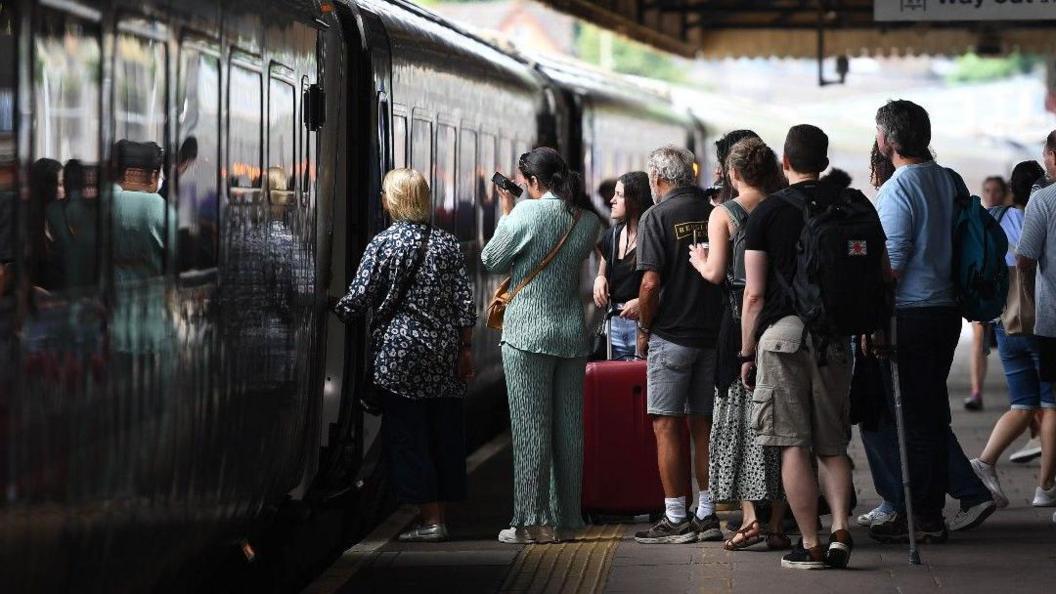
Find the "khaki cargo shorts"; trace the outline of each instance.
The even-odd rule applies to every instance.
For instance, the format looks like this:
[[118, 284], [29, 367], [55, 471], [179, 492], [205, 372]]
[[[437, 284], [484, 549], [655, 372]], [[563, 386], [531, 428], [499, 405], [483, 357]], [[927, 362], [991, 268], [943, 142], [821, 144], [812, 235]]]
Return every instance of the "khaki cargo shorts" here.
[[819, 456], [845, 455], [850, 438], [849, 412], [850, 408], [849, 392], [852, 373], [849, 338], [834, 339], [826, 348], [825, 364], [820, 367], [810, 336], [804, 345], [803, 322], [796, 316], [787, 316], [769, 327], [761, 336], [757, 352], [757, 381], [752, 397], [752, 423], [756, 433], [756, 443], [763, 446], [786, 447], [792, 446], [810, 448]]

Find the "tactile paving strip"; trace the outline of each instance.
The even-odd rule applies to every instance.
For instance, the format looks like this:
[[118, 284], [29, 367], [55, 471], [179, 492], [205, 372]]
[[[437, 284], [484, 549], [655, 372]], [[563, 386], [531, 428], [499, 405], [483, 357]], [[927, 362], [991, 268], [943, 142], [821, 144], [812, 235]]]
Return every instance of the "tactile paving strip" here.
[[625, 527], [617, 525], [587, 527], [576, 541], [565, 543], [528, 545], [520, 553], [514, 563], [507, 578], [500, 591], [504, 593], [533, 594], [598, 593], [603, 591], [616, 549], [623, 535]]

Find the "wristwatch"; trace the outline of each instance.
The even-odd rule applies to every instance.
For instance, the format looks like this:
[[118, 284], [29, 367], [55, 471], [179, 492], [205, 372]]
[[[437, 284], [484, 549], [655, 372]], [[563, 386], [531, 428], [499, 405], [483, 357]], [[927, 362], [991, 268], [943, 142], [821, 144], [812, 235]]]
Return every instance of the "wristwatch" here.
[[651, 330], [648, 328], [642, 325], [640, 321], [636, 323], [637, 329], [641, 332], [645, 334], [650, 334]]
[[741, 364], [750, 362], [754, 363], [756, 359], [755, 353], [750, 354], [746, 355], [744, 354], [738, 353], [738, 359]]

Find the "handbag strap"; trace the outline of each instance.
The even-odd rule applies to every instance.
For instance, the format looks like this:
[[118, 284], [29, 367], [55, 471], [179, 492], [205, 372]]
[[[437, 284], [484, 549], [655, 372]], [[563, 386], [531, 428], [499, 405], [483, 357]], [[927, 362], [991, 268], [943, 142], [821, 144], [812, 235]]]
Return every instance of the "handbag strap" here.
[[423, 239], [416, 252], [417, 256], [408, 270], [407, 274], [400, 284], [391, 311], [380, 317], [376, 321], [376, 329], [381, 329], [387, 327], [394, 317], [399, 306], [404, 300], [425, 258], [432, 229], [428, 224], [423, 235]]
[[511, 300], [540, 273], [553, 261], [575, 228], [581, 216], [582, 211], [577, 209], [573, 216], [573, 221], [570, 227], [560, 240], [549, 252], [530, 274], [526, 277], [510, 292], [509, 297]]

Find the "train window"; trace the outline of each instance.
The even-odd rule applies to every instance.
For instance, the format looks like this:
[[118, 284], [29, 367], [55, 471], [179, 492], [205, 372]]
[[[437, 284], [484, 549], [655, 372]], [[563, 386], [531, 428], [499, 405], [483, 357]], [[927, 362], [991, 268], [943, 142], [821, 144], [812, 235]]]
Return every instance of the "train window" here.
[[230, 164], [228, 172], [229, 200], [233, 203], [250, 203], [255, 202], [260, 190], [261, 180], [261, 123], [262, 117], [261, 74], [232, 63], [230, 70], [229, 83], [229, 94], [228, 157]]
[[152, 142], [165, 146], [166, 45], [162, 42], [144, 38], [127, 33], [122, 33], [117, 36], [115, 47], [114, 92], [115, 139], [142, 142]]
[[496, 160], [496, 141], [493, 135], [482, 133], [479, 138], [479, 167], [484, 183], [484, 190], [480, 198], [481, 204], [479, 211], [480, 223], [480, 236], [482, 241], [486, 242], [493, 236], [497, 220], [496, 209], [496, 197], [494, 193], [494, 185], [490, 181], [493, 173], [497, 171]]
[[435, 224], [446, 230], [455, 231], [454, 227], [456, 207], [455, 193], [456, 159], [456, 132], [453, 127], [445, 125], [439, 125], [437, 131], [436, 159], [435, 163], [434, 200]]
[[43, 10], [38, 13], [37, 30], [33, 40], [35, 66], [33, 70], [33, 129], [35, 155], [30, 172], [30, 197], [27, 212], [27, 268], [31, 284], [49, 291], [96, 285], [98, 274], [99, 189], [98, 185], [101, 84], [101, 46], [99, 26], [56, 12]]
[[[302, 125], [305, 120], [302, 113], [302, 124], [299, 128], [301, 136], [301, 144], [302, 150], [299, 168], [299, 173], [301, 184], [301, 203], [303, 207], [307, 208], [312, 204], [311, 197], [312, 184], [310, 180], [314, 173], [311, 169], [312, 165], [312, 146], [314, 137], [312, 131], [308, 129], [308, 125]], [[311, 85], [308, 76], [303, 76], [301, 82], [302, 98]], [[307, 102], [301, 101], [302, 112], [307, 106]]]
[[392, 135], [393, 149], [393, 168], [403, 168], [407, 167], [407, 119], [403, 116], [395, 115], [393, 118], [393, 131]]
[[431, 176], [432, 154], [432, 123], [424, 120], [415, 119], [412, 121], [411, 154], [411, 167], [420, 172], [432, 186], [433, 182]]
[[470, 130], [462, 130], [460, 135], [458, 177], [458, 183], [455, 234], [461, 241], [473, 241], [476, 237], [476, 196], [484, 179], [483, 172], [478, 171], [477, 158], [476, 133]]
[[498, 152], [498, 161], [497, 166], [499, 171], [516, 182], [518, 179], [517, 160], [520, 155], [514, 155], [512, 142], [508, 139], [504, 138], [500, 138]]
[[199, 50], [186, 44], [181, 50], [179, 81], [177, 88], [178, 122], [178, 152], [176, 156], [175, 170], [177, 178], [177, 267], [180, 272], [214, 268], [217, 264], [218, 236], [218, 203], [219, 189], [217, 173], [219, 162], [220, 70], [219, 59], [214, 55]]
[[0, 69], [0, 300], [10, 292], [13, 269], [12, 263], [15, 257], [15, 232], [16, 224], [14, 219], [17, 196], [16, 174], [17, 164], [14, 122], [15, 118], [15, 93], [17, 78], [15, 54], [16, 47], [15, 20], [12, 6], [5, 4], [4, 8], [0, 9]]
[[268, 195], [270, 204], [274, 206], [285, 206], [296, 205], [296, 187], [294, 173], [295, 136], [296, 130], [294, 88], [290, 83], [274, 78], [270, 78], [269, 87]]

